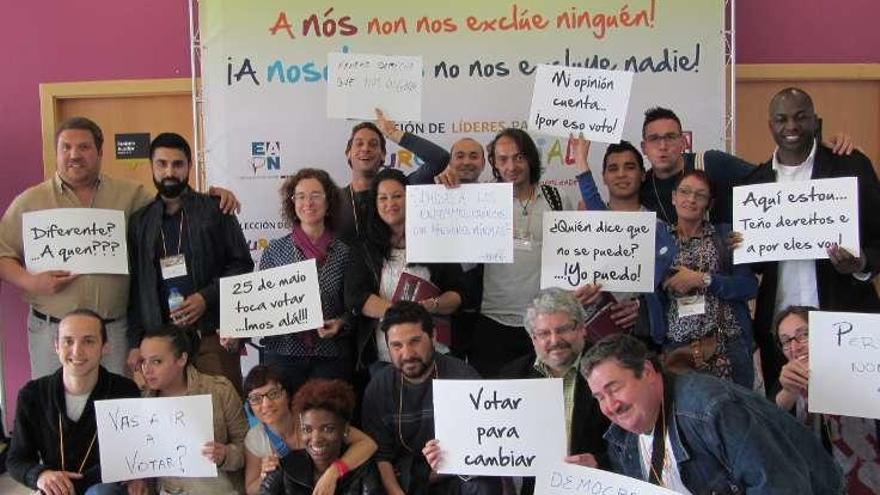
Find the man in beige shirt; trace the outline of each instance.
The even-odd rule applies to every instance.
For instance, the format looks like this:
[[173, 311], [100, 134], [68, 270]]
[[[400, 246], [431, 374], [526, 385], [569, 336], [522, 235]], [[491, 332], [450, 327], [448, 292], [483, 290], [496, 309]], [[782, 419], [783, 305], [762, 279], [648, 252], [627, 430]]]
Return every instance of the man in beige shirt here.
[[[24, 266], [22, 231], [22, 214], [32, 211], [59, 208], [94, 208], [123, 210], [127, 220], [132, 213], [149, 203], [154, 198], [142, 184], [113, 178], [101, 173], [103, 134], [99, 126], [89, 119], [74, 117], [61, 123], [55, 134], [57, 173], [42, 183], [28, 189], [14, 199], [0, 221], [0, 278], [22, 290], [30, 308], [27, 324], [31, 374], [34, 378], [52, 373], [60, 366], [53, 349], [53, 337], [61, 317], [76, 308], [89, 308], [99, 314], [107, 326], [109, 349], [102, 362], [109, 371], [124, 374], [127, 348], [126, 335], [126, 315], [129, 293], [129, 279], [128, 275], [78, 274], [56, 269], [30, 274]], [[227, 191], [217, 191], [221, 196], [221, 208], [228, 212], [237, 208], [236, 199]]]

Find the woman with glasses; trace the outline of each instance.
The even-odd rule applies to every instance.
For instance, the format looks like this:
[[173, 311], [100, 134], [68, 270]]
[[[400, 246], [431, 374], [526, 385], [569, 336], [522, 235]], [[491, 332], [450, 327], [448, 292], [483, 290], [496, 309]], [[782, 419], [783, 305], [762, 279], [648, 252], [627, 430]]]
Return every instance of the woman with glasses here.
[[325, 171], [305, 167], [286, 180], [281, 188], [282, 216], [291, 226], [291, 233], [271, 241], [260, 259], [259, 269], [263, 270], [312, 259], [316, 261], [324, 321], [323, 327], [304, 332], [262, 338], [263, 351], [263, 364], [271, 365], [280, 371], [289, 390], [294, 393], [308, 378], [318, 377], [346, 379], [350, 377], [352, 365], [343, 294], [343, 278], [349, 258], [349, 247], [337, 237], [334, 230], [338, 218], [340, 196], [338, 188]]
[[371, 460], [351, 468], [342, 460], [341, 456], [350, 446], [351, 430], [350, 424], [355, 407], [355, 395], [351, 385], [340, 380], [314, 379], [303, 385], [293, 398], [293, 410], [298, 422], [297, 434], [301, 449], [293, 451], [280, 460], [279, 468], [268, 474], [263, 481], [259, 493], [267, 495], [310, 495], [316, 491], [316, 481], [322, 478], [329, 472], [339, 471], [338, 481], [333, 490], [324, 493], [331, 494], [367, 495], [384, 493], [375, 463]]
[[674, 236], [672, 263], [662, 284], [661, 297], [666, 326], [663, 346], [667, 353], [667, 362], [672, 365], [684, 362], [697, 370], [730, 380], [747, 388], [752, 388], [754, 379], [752, 356], [752, 324], [747, 302], [756, 295], [758, 285], [756, 277], [746, 265], [733, 265], [731, 254], [726, 242], [730, 229], [728, 225], [713, 225], [705, 219], [713, 198], [711, 186], [705, 172], [691, 171], [684, 173], [672, 193], [672, 202], [677, 214], [677, 223], [669, 229]]
[[787, 361], [781, 371], [776, 393], [771, 395], [779, 407], [790, 412], [802, 423], [812, 430], [842, 468], [847, 486], [846, 493], [855, 495], [880, 493], [880, 445], [878, 441], [878, 425], [876, 420], [856, 417], [812, 413], [808, 412], [809, 360], [809, 311], [818, 311], [816, 307], [802, 306], [789, 306], [776, 315], [773, 325], [773, 331]]
[[401, 291], [403, 299], [414, 300], [424, 306], [433, 315], [449, 315], [456, 311], [461, 303], [461, 267], [458, 263], [436, 264], [413, 264], [407, 262], [405, 222], [406, 214], [406, 192], [407, 178], [397, 169], [384, 169], [374, 178], [369, 195], [369, 206], [365, 240], [353, 253], [350, 273], [346, 279], [345, 293], [347, 306], [361, 316], [357, 333], [357, 362], [361, 367], [369, 366], [377, 361], [390, 363], [390, 357], [384, 334], [377, 324], [391, 304], [401, 278], [405, 276], [414, 280], [413, 287], [423, 279], [437, 287], [437, 296], [420, 299], [416, 290], [415, 295]]
[[201, 455], [217, 465], [217, 478], [188, 478], [168, 477], [156, 478], [157, 488], [160, 493], [178, 494], [183, 493], [194, 495], [205, 494], [237, 494], [241, 492], [241, 478], [240, 471], [244, 465], [243, 443], [247, 429], [247, 424], [238, 393], [227, 378], [200, 373], [190, 362], [193, 341], [190, 331], [171, 326], [166, 326], [147, 332], [140, 343], [143, 376], [146, 383], [145, 397], [168, 397], [210, 395], [212, 399], [214, 440], [205, 444]]
[[[285, 387], [281, 376], [274, 368], [260, 365], [253, 368], [248, 374], [244, 382], [247, 405], [259, 422], [248, 431], [244, 441], [245, 453], [245, 478], [246, 494], [251, 495], [258, 493], [261, 481], [279, 466], [279, 461], [294, 450], [303, 448], [300, 435], [299, 417], [291, 412], [291, 396]], [[341, 465], [347, 468], [355, 469], [371, 458], [377, 447], [374, 441], [358, 429], [349, 426], [349, 445], [341, 457]], [[338, 480], [344, 473], [337, 469], [327, 469], [317, 480], [315, 494], [333, 494]]]

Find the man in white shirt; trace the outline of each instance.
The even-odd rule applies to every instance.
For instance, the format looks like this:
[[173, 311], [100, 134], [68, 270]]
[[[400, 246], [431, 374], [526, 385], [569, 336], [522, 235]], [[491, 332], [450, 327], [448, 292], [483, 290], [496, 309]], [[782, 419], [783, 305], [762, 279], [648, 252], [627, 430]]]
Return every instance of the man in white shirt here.
[[857, 149], [848, 155], [836, 155], [819, 141], [818, 131], [819, 125], [812, 100], [806, 92], [797, 88], [787, 88], [774, 95], [769, 106], [769, 127], [777, 146], [771, 159], [758, 167], [744, 179], [746, 184], [785, 182], [844, 177], [858, 178], [860, 246], [861, 255], [857, 257], [837, 245], [828, 248], [829, 258], [820, 260], [797, 260], [754, 264], [752, 268], [763, 276], [757, 299], [755, 315], [755, 339], [760, 348], [765, 383], [774, 383], [778, 376], [784, 359], [774, 341], [771, 330], [774, 315], [787, 306], [815, 306], [827, 311], [880, 312], [880, 303], [872, 281], [880, 269], [880, 224], [870, 214], [880, 210], [880, 184], [870, 160]]

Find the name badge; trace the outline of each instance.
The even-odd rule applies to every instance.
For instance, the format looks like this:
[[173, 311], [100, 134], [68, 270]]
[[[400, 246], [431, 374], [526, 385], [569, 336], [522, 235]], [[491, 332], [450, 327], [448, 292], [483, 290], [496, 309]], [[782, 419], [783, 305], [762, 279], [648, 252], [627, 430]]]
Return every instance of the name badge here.
[[185, 276], [187, 275], [187, 271], [185, 257], [182, 253], [178, 255], [165, 257], [160, 259], [160, 264], [163, 280], [167, 280]]
[[688, 316], [701, 315], [705, 313], [705, 299], [704, 295], [700, 294], [699, 295], [695, 295], [680, 297], [676, 298], [678, 307], [678, 313], [679, 317], [684, 317]]

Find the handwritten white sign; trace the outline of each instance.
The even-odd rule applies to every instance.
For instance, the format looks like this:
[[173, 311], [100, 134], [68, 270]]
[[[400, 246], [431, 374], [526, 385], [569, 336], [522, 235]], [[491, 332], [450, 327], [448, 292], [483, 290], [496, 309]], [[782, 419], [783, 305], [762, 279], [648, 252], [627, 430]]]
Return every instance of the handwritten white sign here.
[[856, 177], [765, 184], [733, 188], [733, 230], [742, 233], [743, 242], [734, 252], [734, 264], [783, 260], [818, 259], [828, 258], [826, 248], [835, 243], [847, 249], [856, 256], [860, 256], [858, 198], [858, 187]]
[[619, 143], [623, 132], [633, 79], [633, 73], [628, 71], [613, 71], [551, 65], [539, 65], [535, 72], [534, 87], [529, 119], [529, 130], [540, 133], [566, 137], [583, 133], [586, 139], [600, 142]]
[[566, 456], [566, 441], [562, 379], [547, 379], [517, 380], [433, 380], [435, 434], [443, 453], [438, 472], [448, 474], [481, 475], [534, 476], [540, 463], [561, 460]]
[[124, 212], [120, 210], [85, 208], [60, 208], [23, 213], [22, 219], [22, 235], [25, 264], [28, 270], [35, 273], [47, 270], [66, 270], [79, 274], [129, 274], [126, 238], [126, 226]]
[[589, 211], [585, 212], [544, 212], [541, 276], [541, 288], [556, 287], [571, 289], [587, 284], [602, 283], [603, 290], [619, 292], [654, 292], [654, 257], [656, 222], [656, 214], [652, 212], [628, 212]]
[[880, 419], [880, 360], [877, 355], [880, 348], [880, 314], [847, 313], [839, 312], [809, 312], [809, 365], [810, 369], [808, 403], [810, 412], [835, 414], [868, 418]]
[[95, 406], [102, 480], [108, 482], [167, 476], [182, 477], [217, 477], [216, 465], [201, 455], [202, 448], [208, 442], [213, 441], [213, 409], [210, 395], [158, 398], [122, 399], [94, 401]]
[[220, 279], [220, 327], [217, 332], [224, 337], [251, 337], [287, 334], [319, 328], [324, 324], [316, 265], [314, 258], [305, 261], [251, 273]]
[[462, 262], [485, 263], [513, 263], [513, 218], [512, 209], [513, 199], [512, 184], [494, 184], [468, 184], [451, 190], [441, 185], [407, 186], [406, 191], [406, 216], [407, 262], [426, 262], [439, 263]]
[[389, 119], [400, 121], [406, 120], [421, 121], [422, 58], [418, 56], [392, 56], [371, 54], [330, 52], [328, 56], [327, 105], [327, 114], [329, 118], [345, 118], [365, 120], [375, 120], [375, 109], [380, 107]]
[[621, 494], [630, 495], [673, 495], [677, 493], [671, 490], [639, 480], [610, 472], [556, 461], [542, 464], [535, 481], [535, 493], [545, 495], [561, 495], [610, 494], [617, 495]]

